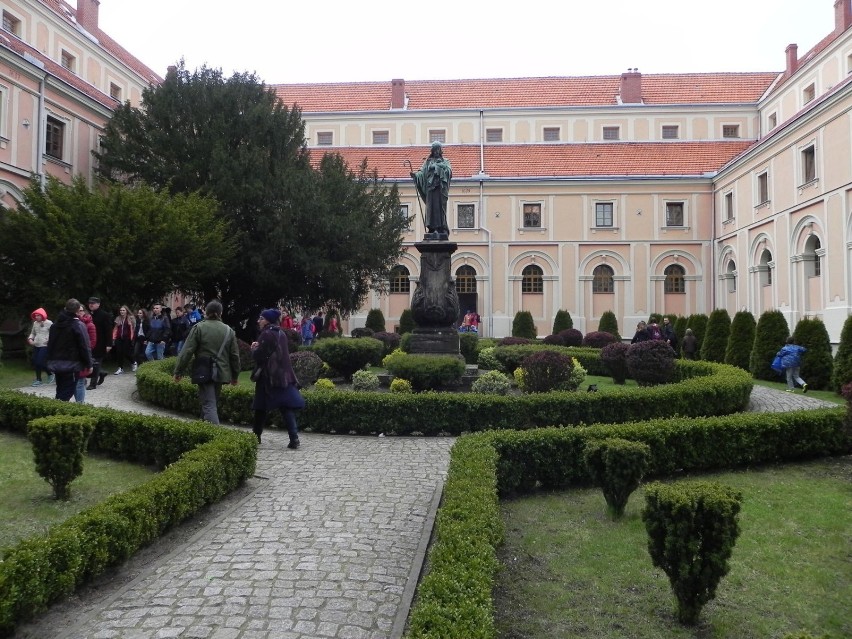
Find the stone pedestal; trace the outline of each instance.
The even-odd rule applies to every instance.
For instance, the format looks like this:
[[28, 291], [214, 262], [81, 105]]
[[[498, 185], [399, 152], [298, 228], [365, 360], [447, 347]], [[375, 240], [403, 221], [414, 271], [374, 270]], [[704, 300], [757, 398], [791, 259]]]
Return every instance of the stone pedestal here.
[[415, 247], [421, 254], [420, 278], [411, 302], [412, 314], [417, 328], [413, 331], [410, 343], [410, 353], [450, 355], [459, 356], [459, 337], [455, 326], [459, 312], [459, 302], [454, 283], [451, 277], [451, 256], [458, 246], [454, 242], [430, 240], [416, 243]]

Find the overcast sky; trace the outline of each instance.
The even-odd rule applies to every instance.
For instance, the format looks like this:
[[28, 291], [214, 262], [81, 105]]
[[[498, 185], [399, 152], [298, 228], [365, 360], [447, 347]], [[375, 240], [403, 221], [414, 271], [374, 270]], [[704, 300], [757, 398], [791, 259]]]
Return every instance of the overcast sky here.
[[100, 27], [161, 76], [183, 56], [190, 70], [205, 64], [225, 71], [253, 71], [267, 83], [452, 79], [545, 76], [614, 75], [634, 66], [644, 73], [731, 71], [783, 71], [786, 45], [796, 42], [801, 56], [834, 28], [834, 0], [522, 0], [517, 2], [468, 0], [429, 3], [383, 0], [297, 2], [282, 0], [100, 0]]

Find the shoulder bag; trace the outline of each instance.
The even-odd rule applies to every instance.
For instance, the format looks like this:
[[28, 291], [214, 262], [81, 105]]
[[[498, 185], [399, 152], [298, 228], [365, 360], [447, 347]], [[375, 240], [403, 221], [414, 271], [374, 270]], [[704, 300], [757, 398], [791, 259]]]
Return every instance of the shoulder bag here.
[[226, 335], [214, 359], [207, 355], [201, 356], [197, 356], [195, 359], [191, 376], [191, 383], [198, 384], [217, 382], [221, 381], [221, 374], [217, 362], [231, 336], [231, 330], [229, 327]]

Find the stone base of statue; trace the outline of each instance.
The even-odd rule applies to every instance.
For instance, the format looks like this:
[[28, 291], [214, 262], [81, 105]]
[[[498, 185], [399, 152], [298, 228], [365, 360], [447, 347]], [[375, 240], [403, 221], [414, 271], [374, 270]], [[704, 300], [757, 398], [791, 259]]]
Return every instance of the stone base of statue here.
[[459, 313], [459, 302], [454, 283], [451, 277], [451, 257], [458, 245], [452, 242], [428, 239], [414, 245], [421, 255], [420, 279], [411, 302], [412, 314], [416, 327], [412, 333], [409, 349], [411, 353], [460, 356], [459, 337], [455, 326]]

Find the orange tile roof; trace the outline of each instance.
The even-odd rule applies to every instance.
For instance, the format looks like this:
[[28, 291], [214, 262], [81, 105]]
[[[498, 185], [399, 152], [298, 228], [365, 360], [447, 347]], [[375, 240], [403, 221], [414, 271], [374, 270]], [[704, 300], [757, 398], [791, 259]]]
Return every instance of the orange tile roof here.
[[[405, 92], [408, 97], [408, 110], [453, 109], [615, 106], [620, 88], [620, 76], [610, 76], [522, 78], [427, 81], [405, 81]], [[642, 76], [642, 94], [645, 104], [680, 104], [755, 103], [778, 76], [777, 72], [748, 73], [651, 74]], [[391, 81], [383, 82], [296, 84], [270, 85], [286, 105], [298, 104], [303, 112], [385, 111], [391, 106]]]
[[[736, 141], [554, 144], [510, 145], [487, 145], [484, 149], [484, 169], [489, 178], [536, 178], [672, 176], [702, 176], [706, 173], [716, 171], [727, 162], [747, 149], [753, 141]], [[417, 169], [429, 152], [429, 146], [414, 147], [315, 147], [310, 149], [312, 165], [317, 166], [324, 153], [339, 153], [354, 170], [366, 158], [369, 169], [376, 169], [380, 178], [396, 181], [409, 178], [409, 168], [403, 163], [408, 159]], [[452, 163], [454, 179], [469, 178], [480, 171], [480, 147], [476, 145], [445, 145], [443, 154]]]

